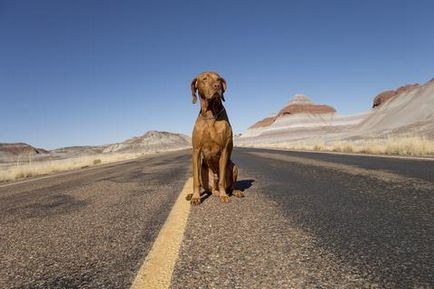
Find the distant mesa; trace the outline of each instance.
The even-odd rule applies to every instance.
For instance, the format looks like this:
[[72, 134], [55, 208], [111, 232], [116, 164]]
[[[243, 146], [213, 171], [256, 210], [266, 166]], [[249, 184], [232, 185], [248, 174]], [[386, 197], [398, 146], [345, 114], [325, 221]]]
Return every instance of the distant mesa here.
[[250, 128], [258, 128], [270, 126], [275, 120], [276, 117], [274, 116], [270, 117], [267, 117], [261, 120], [260, 120], [251, 126]]
[[404, 85], [398, 88], [381, 92], [373, 100], [373, 108], [353, 114], [345, 115], [338, 114], [332, 106], [316, 104], [306, 96], [301, 94], [295, 95], [288, 104], [281, 109], [275, 116], [269, 116], [257, 122], [236, 139], [236, 145], [259, 146], [274, 144], [287, 145], [291, 143], [296, 145], [309, 143], [314, 144], [319, 142], [328, 143], [335, 141], [349, 140], [356, 141], [366, 139], [384, 138], [388, 136], [405, 135], [413, 135], [422, 136], [428, 139], [434, 139], [434, 79], [422, 84], [415, 83]]
[[25, 143], [0, 143], [0, 152], [9, 153], [7, 154], [16, 155], [23, 155], [23, 154], [27, 155], [31, 155], [48, 153], [48, 151], [44, 149], [36, 148], [32, 146]]
[[377, 95], [374, 99], [372, 108], [375, 108], [383, 104], [395, 96], [396, 96], [397, 92], [394, 90], [387, 90], [389, 91], [385, 91]]
[[421, 86], [419, 85], [421, 84], [416, 83], [414, 84], [408, 84], [404, 86], [399, 87], [397, 90], [397, 94], [410, 92], [411, 91]]
[[23, 143], [0, 143], [0, 163], [9, 163], [19, 161], [24, 161], [28, 160], [37, 161], [51, 159], [49, 160], [72, 158], [84, 156], [90, 156], [105, 153], [112, 153], [116, 152], [127, 153], [144, 153], [170, 150], [187, 148], [191, 146], [191, 140], [189, 136], [181, 134], [161, 131], [149, 131], [141, 136], [131, 138], [119, 143], [97, 146], [75, 146], [59, 148], [48, 151], [44, 149], [36, 148], [30, 145]]
[[66, 147], [55, 149], [50, 151], [50, 153], [59, 157], [65, 156], [66, 157], [75, 157], [83, 155], [91, 155], [95, 154], [102, 153], [103, 150], [105, 146], [69, 146], [71, 147]]
[[416, 84], [410, 84], [402, 86], [395, 90], [388, 90], [381, 93], [377, 95], [374, 99], [372, 108], [375, 108], [380, 106], [385, 103], [391, 99], [396, 97], [397, 95], [407, 93], [415, 89], [420, 87], [420, 84], [414, 83]]
[[303, 94], [296, 94], [288, 103], [285, 107], [280, 110], [277, 115], [265, 118], [257, 122], [249, 128], [260, 128], [269, 126], [274, 123], [276, 119], [290, 115], [305, 113], [310, 114], [332, 114], [336, 113], [336, 109], [328, 105], [322, 105], [316, 104], [307, 96]]
[[336, 113], [335, 108], [327, 105], [318, 105], [313, 102], [310, 98], [302, 94], [296, 94], [290, 102], [278, 113], [278, 117], [281, 116], [300, 113], [321, 114]]
[[175, 149], [189, 147], [191, 143], [190, 137], [182, 134], [166, 132], [162, 131], [149, 131], [141, 136], [130, 138], [123, 142], [110, 145], [104, 148], [103, 153], [114, 152], [126, 152], [149, 151], [155, 151], [171, 149]]
[[33, 158], [37, 156], [44, 156], [49, 154], [49, 151], [40, 148], [36, 148], [28, 144], [24, 143], [0, 143], [0, 163], [14, 161], [23, 157], [28, 158]]

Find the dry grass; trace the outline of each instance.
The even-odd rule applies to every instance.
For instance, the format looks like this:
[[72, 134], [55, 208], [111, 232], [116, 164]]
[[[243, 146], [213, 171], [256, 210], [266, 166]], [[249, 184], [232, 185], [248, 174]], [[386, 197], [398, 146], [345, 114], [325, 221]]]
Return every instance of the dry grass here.
[[328, 151], [350, 153], [359, 153], [370, 154], [389, 155], [412, 156], [427, 156], [434, 157], [434, 140], [418, 136], [392, 136], [385, 138], [381, 138], [373, 140], [341, 141], [325, 143], [324, 141], [319, 141], [307, 143], [287, 143], [265, 144], [253, 145], [253, 147], [290, 149], [299, 150]]
[[89, 156], [85, 156], [67, 159], [43, 161], [23, 163], [2, 168], [0, 168], [0, 182], [8, 181], [12, 181], [25, 178], [50, 174], [58, 172], [90, 167], [110, 163], [137, 158], [146, 155], [153, 154], [157, 152], [142, 152], [138, 153], [113, 153], [101, 154]]
[[136, 158], [143, 154], [112, 154], [106, 155], [100, 154], [102, 155], [85, 156], [67, 159], [35, 162], [14, 165], [6, 168], [0, 172], [0, 181], [6, 181], [17, 180], [23, 178], [49, 174], [64, 171], [89, 167], [98, 165], [104, 163], [108, 163]]

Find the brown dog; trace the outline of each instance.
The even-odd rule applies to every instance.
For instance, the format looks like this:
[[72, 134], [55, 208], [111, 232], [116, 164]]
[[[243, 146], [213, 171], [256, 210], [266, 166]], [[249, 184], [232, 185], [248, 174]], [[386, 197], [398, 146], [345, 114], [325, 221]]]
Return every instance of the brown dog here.
[[232, 129], [225, 110], [222, 103], [225, 99], [223, 94], [227, 87], [226, 81], [218, 74], [214, 72], [203, 72], [191, 81], [191, 88], [193, 99], [193, 105], [197, 100], [196, 90], [199, 94], [201, 109], [194, 126], [192, 140], [193, 149], [192, 153], [193, 173], [193, 193], [187, 196], [187, 200], [191, 200], [192, 205], [197, 205], [201, 203], [200, 189], [201, 187], [206, 191], [210, 192], [220, 197], [221, 202], [227, 203], [229, 200], [228, 192], [238, 197], [244, 197], [243, 193], [234, 188], [238, 175], [238, 167], [230, 160], [233, 147], [233, 138]]

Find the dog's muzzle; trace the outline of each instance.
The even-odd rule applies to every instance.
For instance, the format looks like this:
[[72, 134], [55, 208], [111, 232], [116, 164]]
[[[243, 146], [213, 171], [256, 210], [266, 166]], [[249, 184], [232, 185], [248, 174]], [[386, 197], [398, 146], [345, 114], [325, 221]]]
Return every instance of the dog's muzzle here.
[[218, 91], [217, 91], [213, 93], [209, 94], [209, 96], [205, 97], [209, 100], [216, 99], [216, 98], [220, 98], [220, 99], [222, 98], [222, 94], [223, 94], [221, 90], [220, 90]]

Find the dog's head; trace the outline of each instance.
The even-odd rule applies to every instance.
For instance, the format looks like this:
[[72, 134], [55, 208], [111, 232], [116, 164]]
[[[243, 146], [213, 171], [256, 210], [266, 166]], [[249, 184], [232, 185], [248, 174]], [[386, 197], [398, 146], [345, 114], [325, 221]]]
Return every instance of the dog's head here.
[[197, 77], [192, 80], [191, 84], [191, 88], [193, 100], [193, 104], [197, 102], [197, 97], [196, 92], [198, 92], [201, 99], [205, 100], [210, 101], [216, 98], [220, 98], [221, 100], [225, 101], [224, 97], [224, 93], [227, 87], [226, 81], [216, 72], [202, 72]]

